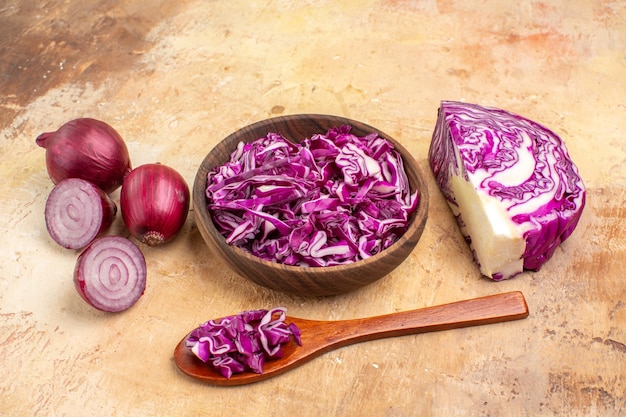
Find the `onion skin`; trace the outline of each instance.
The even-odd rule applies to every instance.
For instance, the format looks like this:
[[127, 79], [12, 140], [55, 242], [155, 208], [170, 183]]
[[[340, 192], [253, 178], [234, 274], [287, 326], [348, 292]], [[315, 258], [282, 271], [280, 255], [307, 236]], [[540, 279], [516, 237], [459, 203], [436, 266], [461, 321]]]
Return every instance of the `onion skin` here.
[[190, 193], [187, 184], [182, 176], [172, 168], [158, 163], [141, 165], [129, 173], [123, 183], [120, 196], [120, 204], [123, 220], [131, 235], [143, 243], [152, 246], [159, 246], [173, 240], [182, 228], [186, 220], [190, 203]]
[[129, 308], [136, 303], [145, 291], [147, 271], [145, 259], [141, 251], [133, 242], [126, 238], [118, 236], [105, 236], [95, 240], [79, 255], [74, 272], [74, 285], [80, 296], [90, 305], [99, 310], [109, 312], [120, 312]]
[[36, 139], [36, 144], [46, 149], [46, 163], [48, 174], [55, 185], [66, 178], [81, 178], [93, 183], [106, 192], [110, 193], [120, 187], [125, 177], [131, 170], [131, 163], [129, 153], [124, 141], [116, 130], [104, 122], [89, 118], [78, 118], [70, 121], [61, 126], [57, 131], [42, 133]]
[[94, 184], [80, 178], [68, 178], [58, 183], [50, 193], [46, 202], [45, 211], [46, 228], [54, 241], [65, 248], [70, 249], [82, 249], [103, 233], [110, 227], [117, 212], [117, 207], [111, 198], [101, 189]]

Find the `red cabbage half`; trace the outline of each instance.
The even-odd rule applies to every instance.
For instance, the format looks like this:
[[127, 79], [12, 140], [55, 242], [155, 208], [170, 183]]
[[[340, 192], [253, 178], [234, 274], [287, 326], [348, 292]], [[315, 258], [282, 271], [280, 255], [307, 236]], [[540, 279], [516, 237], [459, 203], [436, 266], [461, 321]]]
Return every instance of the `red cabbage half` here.
[[537, 270], [551, 257], [559, 244], [569, 237], [577, 225], [585, 204], [586, 192], [577, 168], [570, 158], [564, 143], [554, 132], [537, 123], [508, 111], [459, 102], [443, 101], [440, 107], [429, 153], [429, 161], [436, 180], [473, 252], [483, 274], [496, 280], [510, 278], [525, 270]]
[[318, 267], [344, 264], [373, 256], [393, 244], [407, 229], [409, 217], [418, 204], [418, 192], [411, 193], [401, 156], [390, 142], [374, 133], [361, 137], [351, 134], [351, 125], [331, 128], [326, 134], [317, 134], [296, 144], [275, 133], [271, 133], [250, 143], [240, 143], [227, 163], [209, 172], [206, 193], [214, 224], [229, 244], [235, 245], [263, 259], [289, 265]]
[[282, 354], [282, 346], [293, 339], [297, 344], [301, 345], [300, 331], [296, 325], [285, 323], [285, 309], [280, 307], [269, 310], [263, 309], [248, 311], [216, 320], [209, 320], [192, 331], [186, 341], [186, 345], [199, 359], [215, 368], [223, 377], [230, 378], [233, 374], [248, 371], [263, 373], [263, 367], [266, 360], [280, 358]]

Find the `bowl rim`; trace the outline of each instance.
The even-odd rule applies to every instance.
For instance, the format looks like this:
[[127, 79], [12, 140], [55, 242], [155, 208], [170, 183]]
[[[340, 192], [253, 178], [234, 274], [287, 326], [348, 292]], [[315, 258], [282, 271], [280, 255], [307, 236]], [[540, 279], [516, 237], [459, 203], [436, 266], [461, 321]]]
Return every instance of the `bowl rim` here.
[[[400, 143], [390, 135], [370, 125], [347, 117], [317, 113], [302, 113], [285, 115], [273, 117], [254, 122], [238, 129], [219, 141], [207, 154], [203, 159], [198, 169], [194, 180], [192, 198], [195, 219], [205, 224], [213, 239], [218, 238], [222, 244], [227, 246], [239, 256], [250, 262], [255, 263], [265, 268], [279, 268], [287, 272], [313, 274], [334, 274], [361, 268], [366, 265], [373, 263], [402, 249], [404, 243], [410, 240], [419, 230], [423, 229], [428, 216], [429, 200], [429, 195], [424, 173], [412, 154]], [[248, 130], [254, 130], [270, 124], [292, 122], [304, 118], [310, 118], [331, 120], [338, 126], [344, 124], [350, 125], [354, 128], [375, 132], [381, 137], [391, 142], [396, 150], [401, 154], [404, 166], [410, 164], [416, 172], [418, 181], [422, 186], [417, 185], [418, 197], [418, 204], [409, 221], [409, 225], [402, 235], [393, 243], [382, 251], [368, 258], [345, 264], [319, 267], [320, 266], [311, 266], [289, 265], [263, 259], [239, 247], [226, 243], [225, 239], [217, 229], [214, 224], [210, 213], [206, 206], [206, 187], [207, 175], [210, 169], [205, 168], [211, 155], [215, 152], [219, 144], [232, 140]], [[293, 142], [294, 138], [284, 137]], [[213, 243], [218, 245], [217, 241]]]

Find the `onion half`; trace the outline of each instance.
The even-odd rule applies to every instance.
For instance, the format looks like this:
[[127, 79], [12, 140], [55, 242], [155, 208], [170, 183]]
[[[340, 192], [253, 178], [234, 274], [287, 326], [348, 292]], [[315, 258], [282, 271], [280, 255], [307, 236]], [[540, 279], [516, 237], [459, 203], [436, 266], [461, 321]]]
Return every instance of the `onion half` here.
[[119, 312], [127, 309], [136, 303], [145, 291], [147, 270], [144, 256], [141, 251], [133, 242], [126, 238], [118, 236], [106, 236], [95, 240], [79, 255], [74, 272], [74, 284], [79, 294], [85, 301], [96, 309], [108, 312]]
[[109, 228], [117, 211], [116, 205], [103, 190], [88, 181], [76, 178], [68, 178], [58, 183], [50, 193], [46, 202], [45, 211], [46, 227], [53, 240], [63, 247], [70, 249], [80, 249], [85, 247], [99, 235]]

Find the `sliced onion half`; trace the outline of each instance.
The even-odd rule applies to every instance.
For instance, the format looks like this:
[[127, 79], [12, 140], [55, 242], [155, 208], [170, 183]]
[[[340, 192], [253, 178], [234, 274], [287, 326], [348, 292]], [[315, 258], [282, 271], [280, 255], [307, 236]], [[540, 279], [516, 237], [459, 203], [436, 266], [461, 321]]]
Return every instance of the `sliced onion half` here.
[[117, 211], [116, 205], [103, 190], [90, 182], [77, 178], [69, 178], [58, 183], [50, 193], [46, 202], [45, 211], [46, 227], [53, 240], [63, 247], [70, 249], [81, 249], [85, 247], [99, 235], [109, 228]]
[[106, 236], [94, 240], [79, 256], [74, 273], [74, 283], [77, 290], [83, 299], [96, 309], [109, 312], [119, 312], [127, 309], [134, 305], [143, 294], [146, 287], [146, 266], [145, 259], [140, 249], [129, 239], [118, 236]]

